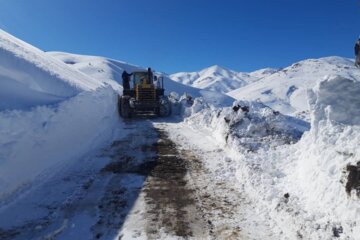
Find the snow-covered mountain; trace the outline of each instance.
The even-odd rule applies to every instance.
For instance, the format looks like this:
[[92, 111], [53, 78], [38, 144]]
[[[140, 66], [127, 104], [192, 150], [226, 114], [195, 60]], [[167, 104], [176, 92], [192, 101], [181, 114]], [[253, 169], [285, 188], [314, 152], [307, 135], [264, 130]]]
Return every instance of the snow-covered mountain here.
[[253, 72], [248, 73], [242, 72], [238, 72], [218, 66], [219, 65], [215, 65], [208, 68], [202, 70], [198, 72], [181, 72], [170, 75], [170, 78], [175, 81], [191, 86], [198, 88], [224, 93], [237, 89], [251, 83], [255, 82], [260, 79], [270, 75], [277, 71], [276, 69], [267, 68], [263, 69]]
[[309, 108], [307, 98], [307, 90], [312, 88], [329, 75], [338, 75], [350, 79], [360, 79], [360, 71], [354, 66], [354, 62], [350, 59], [339, 57], [324, 57], [326, 58], [304, 60], [278, 71], [271, 75], [266, 76], [258, 81], [228, 93], [228, 95], [240, 100], [259, 100], [272, 108], [285, 114], [301, 116], [307, 119], [309, 118]]

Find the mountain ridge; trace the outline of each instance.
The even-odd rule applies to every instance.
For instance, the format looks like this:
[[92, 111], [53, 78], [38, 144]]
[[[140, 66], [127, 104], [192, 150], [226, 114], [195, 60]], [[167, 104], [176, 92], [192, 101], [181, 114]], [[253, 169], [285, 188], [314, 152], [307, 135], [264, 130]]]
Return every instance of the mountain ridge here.
[[170, 75], [170, 78], [175, 81], [198, 88], [202, 89], [215, 91], [223, 93], [226, 93], [244, 86], [256, 81], [277, 71], [277, 69], [267, 68], [262, 69], [254, 71], [249, 73], [245, 72], [237, 72], [228, 68], [217, 65], [213, 65], [196, 72], [181, 72]]
[[331, 56], [315, 59], [307, 59], [297, 62], [270, 75], [263, 78], [258, 81], [227, 93], [230, 96], [234, 97], [235, 99], [242, 100], [260, 101], [276, 110], [285, 114], [308, 118], [309, 114], [309, 109], [307, 97], [307, 90], [316, 86], [321, 81], [331, 75], [337, 75], [345, 78], [356, 79], [360, 79], [360, 70], [354, 66], [354, 61], [348, 58], [336, 56]]

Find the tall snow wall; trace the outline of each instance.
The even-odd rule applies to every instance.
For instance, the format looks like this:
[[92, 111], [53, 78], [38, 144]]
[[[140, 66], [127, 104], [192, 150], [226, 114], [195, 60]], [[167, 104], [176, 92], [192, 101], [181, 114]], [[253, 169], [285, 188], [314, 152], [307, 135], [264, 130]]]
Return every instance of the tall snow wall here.
[[112, 88], [108, 87], [99, 89], [96, 91], [83, 92], [72, 98], [59, 104], [58, 106], [40, 106], [35, 108], [30, 111], [6, 111], [0, 112], [0, 201], [32, 184], [36, 179], [43, 178], [55, 172], [60, 168], [72, 163], [92, 150], [97, 148], [111, 139], [113, 129], [119, 122], [116, 105], [117, 101], [117, 96]]
[[[301, 186], [298, 190], [299, 194], [307, 204], [307, 208], [311, 209], [315, 212], [320, 211], [334, 217], [333, 222], [341, 222], [344, 231], [348, 233], [353, 224], [359, 224], [360, 214], [359, 196], [356, 196], [356, 191], [347, 192], [346, 189], [349, 184], [349, 178], [348, 165], [356, 166], [360, 159], [360, 148], [358, 147], [360, 140], [360, 82], [355, 79], [349, 79], [337, 76], [329, 76], [317, 85], [314, 89], [310, 90], [308, 95], [311, 112], [311, 130], [301, 140], [298, 146], [297, 171], [294, 175], [293, 181]], [[358, 232], [353, 234], [360, 234], [360, 230], [358, 227]]]

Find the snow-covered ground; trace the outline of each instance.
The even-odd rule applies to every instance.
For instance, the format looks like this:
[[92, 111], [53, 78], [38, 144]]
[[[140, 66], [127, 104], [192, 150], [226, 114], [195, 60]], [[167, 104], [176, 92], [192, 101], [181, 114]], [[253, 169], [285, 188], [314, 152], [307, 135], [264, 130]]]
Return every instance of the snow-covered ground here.
[[209, 90], [217, 92], [226, 93], [244, 86], [257, 81], [276, 72], [278, 70], [269, 68], [263, 69], [248, 73], [242, 72], [236, 72], [232, 70], [221, 67], [217, 65], [215, 65], [208, 68], [202, 70], [198, 72], [181, 72], [170, 75], [171, 79], [177, 82], [198, 88], [203, 89]]
[[[247, 74], [236, 72], [215, 66], [196, 73], [181, 73], [170, 76], [164, 75], [166, 92], [170, 95], [174, 117], [160, 120], [141, 120], [126, 122], [119, 118], [116, 107], [118, 93], [122, 90], [121, 75], [124, 70], [130, 72], [141, 67], [111, 59], [58, 52], [44, 52], [0, 30], [0, 215], [11, 217], [22, 211], [18, 218], [8, 221], [4, 218], [0, 221], [0, 236], [11, 237], [13, 233], [20, 238], [37, 237], [47, 233], [50, 238], [69, 239], [75, 236], [97, 236], [109, 238], [118, 234], [127, 238], [147, 238], [145, 233], [165, 239], [181, 236], [171, 231], [159, 235], [156, 229], [143, 225], [144, 231], [135, 231], [134, 227], [150, 222], [145, 216], [156, 217], [165, 223], [167, 218], [158, 213], [158, 208], [143, 209], [157, 203], [146, 203], [146, 194], [160, 194], [152, 191], [158, 180], [152, 176], [146, 180], [141, 169], [130, 169], [127, 173], [122, 172], [129, 156], [135, 164], [152, 157], [141, 153], [153, 148], [141, 142], [157, 142], [154, 127], [167, 134], [174, 152], [163, 152], [160, 158], [166, 168], [166, 157], [185, 160], [186, 164], [180, 164], [182, 177], [189, 189], [178, 187], [179, 191], [191, 192], [189, 199], [193, 215], [182, 212], [182, 207], [168, 210], [181, 213], [196, 224], [189, 230], [184, 221], [176, 221], [186, 233], [184, 238], [192, 234], [206, 238], [288, 239], [357, 239], [360, 234], [360, 169], [358, 144], [360, 140], [360, 71], [353, 67], [353, 60], [337, 57], [305, 60], [278, 71], [267, 69]], [[128, 205], [117, 214], [118, 206], [111, 201], [123, 200], [123, 188], [140, 194], [131, 194], [132, 212]], [[101, 170], [108, 162], [112, 168], [115, 160], [118, 175], [106, 174]], [[42, 216], [38, 226], [31, 223], [33, 217]], [[91, 204], [100, 204], [94, 216]], [[131, 150], [134, 145], [139, 153], [132, 155]], [[222, 93], [240, 87], [228, 93], [238, 101]], [[103, 224], [105, 220], [114, 218], [114, 222]], [[204, 223], [198, 219], [202, 210]], [[102, 155], [109, 146], [112, 151]], [[102, 202], [110, 207], [104, 210]], [[101, 218], [95, 224], [95, 216]], [[198, 230], [204, 224], [206, 230]], [[178, 226], [166, 226], [174, 230]], [[52, 195], [45, 200], [47, 192]]]
[[311, 112], [311, 128], [306, 122], [293, 118], [284, 116], [259, 103], [241, 101], [235, 102], [232, 108], [213, 108], [201, 101], [196, 101], [191, 107], [197, 111], [186, 110], [192, 114], [183, 121], [190, 126], [195, 132], [187, 135], [179, 131], [173, 137], [177, 139], [185, 138], [182, 144], [191, 149], [203, 148], [195, 142], [187, 143], [198, 134], [211, 135], [226, 152], [227, 159], [207, 166], [218, 175], [223, 175], [237, 178], [239, 189], [247, 193], [259, 212], [266, 212], [271, 220], [275, 222], [280, 228], [279, 239], [330, 239], [340, 237], [340, 239], [357, 239], [360, 233], [359, 221], [360, 203], [359, 157], [358, 144], [360, 137], [359, 125], [360, 87], [360, 82], [352, 78], [348, 79], [341, 76], [332, 76], [318, 83], [314, 89], [308, 92]]
[[300, 117], [309, 121], [310, 116], [309, 111], [309, 107], [307, 101], [307, 90], [313, 88], [321, 81], [331, 75], [338, 75], [350, 79], [360, 79], [360, 72], [354, 65], [353, 60], [340, 57], [326, 57], [324, 58], [304, 60], [282, 69], [271, 75], [267, 76], [256, 82], [232, 91], [228, 93], [228, 95], [240, 100], [260, 101], [274, 109], [284, 114]]

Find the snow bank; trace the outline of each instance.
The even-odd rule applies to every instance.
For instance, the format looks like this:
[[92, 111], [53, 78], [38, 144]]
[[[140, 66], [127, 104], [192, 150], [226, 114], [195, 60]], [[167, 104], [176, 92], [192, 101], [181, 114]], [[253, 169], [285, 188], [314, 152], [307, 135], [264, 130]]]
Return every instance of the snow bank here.
[[0, 30], [0, 111], [6, 109], [24, 109], [41, 104], [52, 104], [73, 96], [84, 90], [93, 90], [104, 85], [100, 82], [97, 82], [93, 79], [85, 75], [78, 71], [72, 69], [62, 62], [47, 55], [42, 51]]
[[97, 148], [105, 141], [110, 139], [111, 132], [118, 120], [116, 107], [117, 95], [113, 89], [105, 86], [104, 82], [97, 80], [70, 67], [63, 62], [50, 56], [46, 53], [0, 30], [0, 202], [16, 192], [33, 183], [35, 179], [39, 179], [53, 172], [58, 168], [69, 164], [82, 156], [93, 148]]
[[306, 203], [306, 209], [315, 212], [319, 211], [328, 216], [334, 222], [342, 226], [343, 232], [347, 235], [356, 237], [360, 235], [360, 164], [360, 150], [358, 146], [360, 141], [360, 82], [342, 77], [338, 76], [328, 77], [309, 92], [309, 96], [311, 109], [312, 129], [298, 144], [298, 154], [296, 171], [289, 177], [292, 182], [296, 182], [300, 188], [298, 188], [300, 199]]
[[297, 119], [283, 115], [260, 103], [245, 101], [235, 101], [232, 107], [217, 108], [212, 105], [207, 103], [203, 98], [197, 98], [192, 102], [182, 99], [183, 111], [183, 116], [188, 117], [184, 120], [190, 125], [207, 129], [219, 142], [237, 149], [240, 151], [255, 151], [261, 148], [267, 148], [274, 146], [298, 141], [305, 130], [309, 127], [307, 123]]
[[[234, 162], [237, 177], [244, 190], [257, 202], [259, 211], [268, 212], [271, 218], [275, 219], [283, 231], [284, 239], [288, 238], [292, 239], [300, 236], [306, 239], [331, 239], [337, 237], [344, 239], [357, 239], [360, 233], [360, 198], [360, 168], [359, 164], [360, 152], [358, 145], [360, 138], [359, 110], [360, 102], [360, 82], [339, 76], [333, 76], [321, 81], [313, 90], [309, 91], [309, 100], [311, 112], [311, 130], [304, 133], [300, 140], [295, 144], [287, 145], [280, 141], [272, 141], [273, 147], [267, 148], [262, 146], [256, 153], [244, 152], [241, 148], [234, 145], [229, 146], [237, 162]], [[284, 123], [291, 124], [286, 119]], [[251, 138], [245, 142], [251, 142]]]
[[248, 195], [256, 206], [257, 212], [264, 213], [270, 218], [274, 220], [281, 229], [277, 234], [282, 239], [332, 239], [338, 237], [342, 239], [357, 239], [360, 234], [360, 153], [358, 145], [360, 141], [360, 82], [353, 77], [331, 76], [321, 81], [308, 93], [311, 112], [311, 130], [306, 122], [285, 116], [258, 102], [238, 101], [234, 103], [232, 108], [216, 108], [207, 103], [201, 98], [193, 100], [183, 97], [182, 103], [185, 120], [188, 124], [198, 131], [204, 131], [216, 138], [219, 143], [227, 148], [226, 161], [218, 160], [222, 167], [215, 172], [219, 175], [235, 174], [238, 181], [235, 185]]
[[[239, 181], [233, 183], [233, 186], [238, 188], [240, 192], [244, 193], [256, 208], [254, 214], [264, 215], [277, 225], [276, 229], [281, 229], [273, 236], [280, 236], [280, 239], [297, 239], [297, 230], [302, 228], [303, 224], [299, 222], [291, 224], [291, 219], [288, 215], [295, 212], [294, 208], [290, 210], [278, 207], [285, 202], [284, 194], [288, 191], [288, 184], [282, 185], [286, 176], [286, 170], [289, 165], [289, 156], [291, 147], [300, 139], [304, 132], [310, 130], [307, 122], [283, 115], [258, 102], [242, 101], [235, 101], [232, 107], [217, 108], [207, 103], [203, 99], [199, 98], [192, 101], [185, 98], [181, 103], [186, 122], [192, 128], [216, 139], [217, 143], [224, 149], [223, 159], [216, 159], [208, 167], [213, 171], [217, 178], [227, 179], [231, 176]], [[311, 236], [299, 231], [305, 238]], [[291, 195], [293, 199], [293, 191]]]
[[317, 131], [319, 127], [324, 121], [331, 121], [331, 122], [349, 125], [360, 125], [360, 99], [359, 95], [360, 91], [360, 82], [339, 76], [330, 76], [316, 86], [314, 90], [309, 90], [309, 99], [311, 108], [312, 120], [312, 125], [315, 131]]
[[70, 99], [52, 107], [40, 106], [35, 108], [31, 111], [4, 111], [0, 113], [0, 201], [20, 190], [32, 182], [38, 177], [44, 177], [59, 168], [68, 164], [89, 152], [111, 138], [112, 131], [119, 122], [116, 105], [117, 101], [117, 94], [109, 87], [89, 92], [85, 91]]

